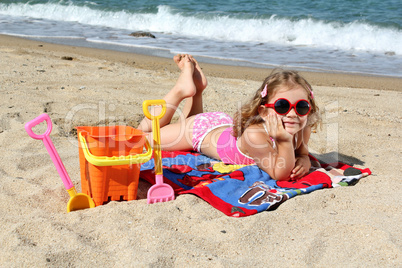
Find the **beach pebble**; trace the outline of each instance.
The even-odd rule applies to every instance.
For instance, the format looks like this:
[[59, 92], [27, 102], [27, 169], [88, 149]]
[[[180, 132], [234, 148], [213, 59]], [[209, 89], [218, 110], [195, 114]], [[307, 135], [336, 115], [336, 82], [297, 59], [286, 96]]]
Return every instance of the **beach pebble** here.
[[73, 57], [69, 56], [64, 56], [60, 58], [63, 60], [67, 60], [72, 61], [73, 59]]

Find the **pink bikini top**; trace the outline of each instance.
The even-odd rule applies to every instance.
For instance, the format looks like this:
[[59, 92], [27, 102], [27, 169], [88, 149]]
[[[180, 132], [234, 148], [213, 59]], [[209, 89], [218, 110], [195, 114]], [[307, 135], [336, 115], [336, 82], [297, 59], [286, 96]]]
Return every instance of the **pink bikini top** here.
[[[226, 164], [239, 165], [246, 165], [255, 164], [255, 161], [250, 157], [241, 152], [237, 145], [237, 140], [231, 133], [234, 127], [230, 127], [225, 129], [222, 133], [218, 139], [217, 144], [217, 152], [222, 161]], [[276, 149], [276, 144], [274, 139], [270, 137], [270, 138], [273, 143], [273, 148]], [[263, 125], [266, 132], [269, 133], [265, 125]]]
[[237, 145], [237, 139], [231, 134], [233, 127], [228, 127], [230, 128], [225, 129], [222, 133], [218, 139], [217, 144], [217, 152], [222, 161], [226, 164], [241, 165], [249, 165], [255, 163], [253, 159], [240, 151]]

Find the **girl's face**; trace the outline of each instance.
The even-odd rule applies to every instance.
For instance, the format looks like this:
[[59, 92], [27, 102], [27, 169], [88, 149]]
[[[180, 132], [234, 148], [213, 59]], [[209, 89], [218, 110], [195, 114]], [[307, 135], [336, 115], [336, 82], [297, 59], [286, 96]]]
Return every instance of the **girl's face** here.
[[[273, 96], [269, 99], [268, 103], [273, 105], [277, 99], [283, 98], [288, 100], [291, 104], [295, 104], [298, 101], [303, 99], [308, 101], [308, 95], [304, 88], [299, 85], [296, 85], [290, 88], [286, 85], [283, 85], [278, 88]], [[291, 108], [288, 114], [280, 115], [284, 127], [287, 132], [293, 135], [305, 127], [307, 123], [307, 119], [308, 115], [302, 116], [297, 114], [294, 108]], [[274, 115], [276, 114], [275, 110], [272, 108], [263, 107], [267, 109], [267, 113]]]

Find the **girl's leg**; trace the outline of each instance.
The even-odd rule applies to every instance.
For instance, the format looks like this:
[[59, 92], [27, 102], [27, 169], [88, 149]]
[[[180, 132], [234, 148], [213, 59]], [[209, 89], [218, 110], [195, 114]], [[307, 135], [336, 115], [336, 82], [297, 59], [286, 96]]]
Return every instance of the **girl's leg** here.
[[[160, 119], [160, 126], [161, 128], [169, 124], [173, 116], [176, 111], [178, 106], [183, 99], [193, 97], [196, 93], [196, 87], [193, 81], [194, 65], [188, 55], [185, 55], [180, 61], [178, 65], [181, 70], [180, 75], [175, 85], [163, 99], [166, 101], [166, 112], [164, 116]], [[141, 122], [137, 128], [145, 132], [152, 132], [152, 127], [151, 120], [145, 117]], [[160, 108], [155, 108], [153, 113], [157, 114], [160, 113]]]
[[187, 67], [183, 65], [183, 58], [188, 56], [194, 65], [193, 82], [195, 86], [196, 90], [195, 94], [192, 96], [187, 98], [182, 113], [178, 122], [174, 124], [167, 125], [161, 128], [161, 149], [169, 151], [184, 150], [192, 150], [193, 148], [192, 140], [193, 132], [193, 127], [195, 115], [203, 112], [202, 94], [207, 85], [207, 81], [197, 61], [188, 55], [177, 55], [173, 58], [180, 70]]
[[176, 151], [181, 150], [188, 151], [193, 149], [192, 141], [193, 131], [193, 124], [195, 116], [192, 116], [182, 121], [172, 124], [167, 125], [161, 129], [161, 136], [160, 134], [161, 142], [161, 149], [167, 151]]
[[196, 92], [194, 96], [186, 100], [183, 110], [183, 117], [180, 117], [180, 120], [185, 119], [189, 117], [203, 112], [203, 104], [202, 95], [203, 91], [207, 86], [207, 80], [201, 68], [196, 60], [190, 55], [181, 55], [179, 54], [174, 57], [174, 60], [180, 69], [184, 68], [183, 67], [180, 61], [185, 56], [189, 56], [190, 60], [193, 62], [194, 66], [193, 80], [196, 88]]

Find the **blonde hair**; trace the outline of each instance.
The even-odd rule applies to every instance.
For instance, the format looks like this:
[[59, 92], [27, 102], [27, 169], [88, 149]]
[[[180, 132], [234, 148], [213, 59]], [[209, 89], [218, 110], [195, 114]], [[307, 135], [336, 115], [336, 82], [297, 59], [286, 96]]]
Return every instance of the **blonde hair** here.
[[[261, 123], [264, 121], [259, 114], [258, 109], [261, 105], [268, 103], [268, 101], [276, 92], [280, 86], [286, 86], [290, 88], [299, 85], [304, 88], [308, 96], [308, 101], [310, 102], [311, 108], [308, 118], [307, 124], [315, 129], [320, 119], [319, 114], [319, 109], [313, 97], [312, 88], [310, 84], [301, 76], [296, 71], [280, 70], [274, 70], [272, 74], [266, 78], [260, 87], [255, 93], [253, 98], [241, 107], [240, 110], [235, 113], [234, 120], [233, 135], [236, 137], [240, 137], [248, 126]], [[261, 93], [267, 85], [267, 95], [262, 98]]]

